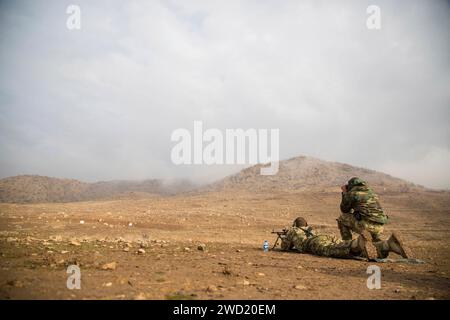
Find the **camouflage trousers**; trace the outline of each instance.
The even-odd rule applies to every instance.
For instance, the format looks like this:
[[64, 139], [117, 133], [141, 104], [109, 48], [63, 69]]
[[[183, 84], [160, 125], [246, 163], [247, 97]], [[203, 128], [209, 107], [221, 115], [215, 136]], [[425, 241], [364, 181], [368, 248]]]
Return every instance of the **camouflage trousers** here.
[[351, 241], [344, 241], [330, 235], [316, 235], [309, 237], [300, 237], [294, 232], [288, 232], [285, 241], [289, 244], [289, 248], [294, 247], [298, 251], [304, 253], [308, 253], [320, 256], [340, 258], [348, 258], [352, 257], [351, 252]]
[[363, 230], [367, 230], [371, 235], [374, 242], [381, 241], [381, 235], [384, 229], [383, 225], [375, 222], [370, 221], [365, 219], [357, 220], [353, 214], [349, 213], [342, 213], [340, 217], [337, 220], [339, 229], [343, 240], [352, 240], [352, 231], [361, 234]]
[[351, 241], [346, 241], [338, 239], [336, 237], [328, 235], [317, 235], [307, 239], [304, 245], [304, 250], [309, 253], [320, 256], [332, 257], [339, 258], [348, 258], [352, 257], [351, 253]]

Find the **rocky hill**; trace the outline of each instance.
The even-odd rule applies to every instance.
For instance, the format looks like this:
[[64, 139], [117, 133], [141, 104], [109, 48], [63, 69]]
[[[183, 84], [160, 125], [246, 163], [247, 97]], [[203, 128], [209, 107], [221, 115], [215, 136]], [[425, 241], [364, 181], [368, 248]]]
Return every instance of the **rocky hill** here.
[[62, 179], [43, 176], [31, 175], [22, 175], [0, 179], [0, 202], [23, 203], [50, 202], [64, 202], [98, 200], [116, 198], [122, 198], [139, 197], [151, 195], [168, 195], [192, 190], [194, 187], [190, 182], [183, 180], [173, 180], [169, 181], [161, 180], [123, 181], [109, 181], [89, 183], [71, 179]]
[[367, 181], [378, 193], [395, 192], [425, 191], [425, 188], [406, 181], [377, 171], [356, 167], [341, 163], [326, 161], [310, 157], [301, 156], [282, 161], [281, 160], [278, 173], [272, 176], [266, 176], [260, 175], [261, 165], [252, 166], [217, 182], [200, 188], [185, 180], [172, 180], [112, 181], [89, 183], [71, 179], [62, 179], [32, 175], [24, 175], [0, 179], [0, 202], [24, 203], [43, 202], [64, 202], [98, 200], [121, 198], [133, 198], [152, 195], [169, 195], [192, 191], [196, 193], [208, 191], [263, 192], [297, 192], [310, 190], [315, 191], [338, 191], [340, 186], [354, 176], [360, 177]]
[[397, 192], [420, 191], [425, 190], [425, 188], [395, 177], [376, 171], [357, 167], [342, 163], [326, 161], [310, 157], [301, 156], [281, 161], [280, 161], [278, 174], [271, 176], [266, 176], [260, 175], [261, 164], [245, 169], [238, 173], [227, 177], [209, 186], [208, 189], [213, 191], [230, 190], [244, 190], [253, 192], [266, 191], [301, 191], [312, 190], [316, 191], [333, 190], [339, 190], [339, 187], [344, 184], [352, 177], [356, 176], [364, 179], [379, 192]]

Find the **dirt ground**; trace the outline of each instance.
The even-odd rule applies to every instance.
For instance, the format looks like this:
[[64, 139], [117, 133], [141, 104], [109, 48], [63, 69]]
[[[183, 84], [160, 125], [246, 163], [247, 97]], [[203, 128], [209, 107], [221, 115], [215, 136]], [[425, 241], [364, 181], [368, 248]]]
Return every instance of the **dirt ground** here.
[[[326, 258], [303, 254], [261, 250], [265, 239], [272, 245], [276, 237], [270, 231], [288, 226], [295, 217], [302, 215], [320, 232], [338, 235], [335, 220], [339, 214], [340, 193], [332, 191], [320, 193], [285, 193], [281, 194], [211, 193], [193, 195], [126, 200], [21, 205], [17, 204], [0, 204], [0, 299], [450, 299], [450, 195], [442, 192], [407, 193], [381, 196], [383, 204], [391, 219], [385, 230], [385, 237], [394, 230], [401, 232], [414, 258], [424, 260], [426, 264], [382, 263]], [[69, 290], [66, 286], [68, 265], [77, 264], [81, 271], [81, 289]], [[367, 285], [367, 266], [376, 264], [381, 268], [381, 289], [368, 290]]]

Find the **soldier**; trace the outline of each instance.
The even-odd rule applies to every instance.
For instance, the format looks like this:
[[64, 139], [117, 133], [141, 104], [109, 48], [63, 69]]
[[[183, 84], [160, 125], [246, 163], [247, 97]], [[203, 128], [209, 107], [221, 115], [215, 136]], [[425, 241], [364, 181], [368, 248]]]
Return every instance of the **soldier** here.
[[407, 258], [407, 255], [403, 246], [401, 238], [398, 234], [393, 233], [387, 241], [382, 241], [381, 236], [383, 232], [384, 226], [388, 220], [388, 216], [384, 212], [379, 202], [378, 197], [367, 184], [364, 180], [354, 177], [349, 180], [347, 185], [342, 186], [342, 199], [340, 207], [342, 213], [337, 220], [338, 227], [343, 241], [347, 241], [352, 240], [352, 231], [360, 234], [364, 231], [369, 232], [374, 245], [377, 249], [379, 258], [386, 258], [389, 251], [393, 251]]
[[351, 258], [357, 256], [361, 256], [370, 260], [376, 258], [377, 253], [374, 246], [369, 245], [370, 239], [370, 234], [364, 231], [357, 239], [346, 241], [338, 239], [331, 235], [316, 234], [311, 227], [307, 227], [307, 223], [305, 219], [299, 216], [294, 222], [292, 227], [287, 230], [286, 234], [281, 243], [281, 249], [285, 251], [294, 250], [304, 253], [308, 253], [321, 256], [340, 258]]
[[304, 218], [300, 217], [294, 220], [293, 227], [288, 229], [284, 238], [282, 238], [281, 249], [285, 251], [294, 250], [303, 253], [308, 253], [321, 256], [340, 258], [346, 258], [363, 257], [372, 260], [376, 258], [386, 258], [391, 251], [401, 255], [406, 255], [403, 249], [402, 245], [394, 235], [390, 237], [387, 241], [380, 241], [376, 247], [371, 241], [371, 236], [368, 231], [363, 230], [358, 238], [353, 240], [341, 240], [331, 235], [317, 234], [308, 225]]

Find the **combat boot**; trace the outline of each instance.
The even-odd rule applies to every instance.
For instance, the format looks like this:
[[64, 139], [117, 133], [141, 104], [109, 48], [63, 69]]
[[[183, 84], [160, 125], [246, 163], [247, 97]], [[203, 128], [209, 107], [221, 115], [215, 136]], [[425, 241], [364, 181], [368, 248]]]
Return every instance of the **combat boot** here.
[[388, 252], [393, 252], [400, 255], [407, 260], [408, 256], [407, 251], [405, 246], [403, 244], [402, 237], [401, 239], [400, 235], [394, 232], [389, 238], [386, 242], [388, 247]]
[[357, 239], [351, 241], [351, 251], [354, 253], [358, 253], [364, 257], [366, 257], [369, 261], [374, 260], [377, 258], [377, 252], [376, 248], [372, 242], [370, 233], [366, 231], [363, 231]]

